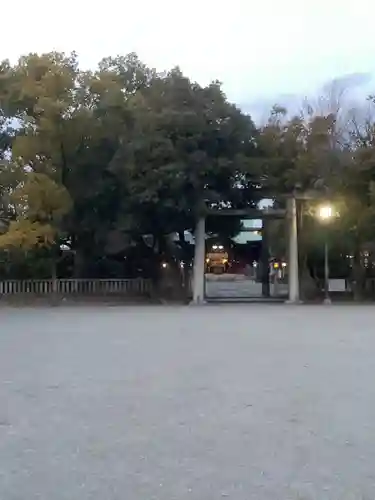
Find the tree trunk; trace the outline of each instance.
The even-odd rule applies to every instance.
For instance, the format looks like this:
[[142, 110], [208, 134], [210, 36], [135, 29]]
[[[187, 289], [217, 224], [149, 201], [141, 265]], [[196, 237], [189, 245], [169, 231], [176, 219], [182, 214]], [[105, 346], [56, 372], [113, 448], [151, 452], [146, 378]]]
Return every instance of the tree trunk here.
[[56, 256], [57, 252], [55, 247], [52, 251], [51, 266], [51, 270], [52, 290], [51, 299], [53, 305], [57, 305], [58, 301], [58, 292], [57, 271], [57, 258]]
[[73, 278], [77, 279], [82, 277], [83, 273], [84, 259], [83, 253], [80, 249], [76, 249], [74, 252], [73, 276]]
[[262, 291], [262, 296], [266, 298], [270, 298], [270, 265], [269, 261], [270, 257], [269, 245], [268, 228], [268, 224], [264, 219], [263, 223], [262, 238], [261, 261], [261, 269]]
[[188, 299], [191, 291], [190, 288], [190, 279], [191, 275], [190, 270], [190, 260], [187, 247], [188, 243], [186, 242], [185, 235], [185, 231], [180, 231], [179, 234], [180, 245], [182, 250], [182, 256], [183, 266], [180, 271], [182, 280], [182, 286], [186, 300]]
[[298, 240], [298, 245], [299, 249], [298, 253], [299, 259], [299, 272], [300, 294], [301, 300], [311, 300], [316, 298], [318, 290], [315, 282], [311, 275], [307, 265], [306, 231], [303, 214], [303, 201], [300, 201], [297, 206]]
[[183, 286], [183, 276], [179, 265], [179, 261], [176, 256], [172, 251], [165, 235], [161, 234], [156, 236], [158, 243], [156, 256], [155, 283], [155, 288], [160, 299], [163, 300], [185, 300], [185, 290]]
[[352, 270], [352, 281], [353, 297], [355, 301], [359, 301], [363, 300], [364, 296], [364, 291], [365, 271], [362, 265], [361, 258], [361, 253], [358, 247], [354, 253], [353, 265]]
[[311, 275], [309, 269], [307, 265], [307, 259], [306, 255], [303, 255], [300, 264], [300, 295], [302, 300], [311, 300], [316, 298], [318, 292], [316, 282]]

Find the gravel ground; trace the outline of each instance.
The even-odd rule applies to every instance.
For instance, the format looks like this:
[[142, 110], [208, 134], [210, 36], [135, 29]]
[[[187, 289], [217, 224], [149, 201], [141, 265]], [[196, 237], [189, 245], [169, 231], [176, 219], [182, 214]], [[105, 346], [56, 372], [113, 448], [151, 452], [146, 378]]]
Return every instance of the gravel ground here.
[[0, 309], [0, 500], [214, 500], [222, 498], [237, 500], [361, 500], [375, 498], [375, 309], [371, 307], [336, 306], [230, 305], [211, 305], [203, 307], [100, 307]]

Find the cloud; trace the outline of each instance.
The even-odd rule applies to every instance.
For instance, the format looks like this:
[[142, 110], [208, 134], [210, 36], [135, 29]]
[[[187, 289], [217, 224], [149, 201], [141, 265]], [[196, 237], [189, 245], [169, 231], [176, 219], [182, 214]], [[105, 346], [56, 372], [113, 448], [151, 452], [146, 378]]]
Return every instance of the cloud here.
[[315, 91], [309, 95], [297, 94], [276, 94], [272, 97], [260, 97], [256, 99], [248, 101], [243, 101], [238, 103], [239, 107], [245, 112], [250, 114], [256, 123], [263, 123], [268, 118], [271, 108], [276, 104], [285, 107], [290, 115], [298, 114], [301, 110], [305, 101], [314, 103], [322, 97], [328, 97], [331, 92], [333, 97], [341, 95], [346, 108], [364, 107], [367, 96], [375, 92], [375, 74], [370, 72], [355, 72], [342, 75], [330, 80], [326, 81], [322, 86], [318, 86]]
[[252, 101], [239, 103], [239, 106], [244, 112], [249, 113], [252, 118], [257, 124], [264, 123], [268, 118], [271, 110], [274, 105], [279, 105], [286, 108], [291, 115], [297, 113], [301, 106], [302, 96], [297, 94], [275, 94], [275, 96], [266, 98], [260, 97]]
[[347, 74], [334, 79], [325, 85], [332, 86], [337, 86], [343, 89], [348, 90], [364, 86], [370, 83], [374, 80], [374, 75], [369, 72], [354, 72], [356, 73]]

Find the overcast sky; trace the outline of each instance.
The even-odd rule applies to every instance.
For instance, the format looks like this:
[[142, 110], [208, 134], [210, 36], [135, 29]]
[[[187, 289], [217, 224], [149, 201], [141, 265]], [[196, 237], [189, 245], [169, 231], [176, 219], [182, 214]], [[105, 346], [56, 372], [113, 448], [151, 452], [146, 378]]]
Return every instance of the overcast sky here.
[[1, 25], [2, 42], [0, 46], [0, 58], [9, 58], [13, 61], [21, 54], [54, 50], [78, 51], [82, 67], [94, 67], [99, 59], [105, 56], [134, 51], [148, 64], [160, 70], [179, 65], [187, 75], [203, 84], [213, 79], [221, 80], [230, 99], [250, 110], [272, 101], [281, 95], [288, 96], [311, 94], [332, 78], [358, 73], [368, 75], [367, 82], [375, 72], [375, 38], [373, 34], [373, 22], [375, 14], [375, 3], [370, 0], [229, 0], [191, 0], [187, 2], [168, 0], [107, 0], [99, 4], [82, 0], [66, 0], [60, 3], [48, 0], [19, 0], [5, 3], [6, 21]]

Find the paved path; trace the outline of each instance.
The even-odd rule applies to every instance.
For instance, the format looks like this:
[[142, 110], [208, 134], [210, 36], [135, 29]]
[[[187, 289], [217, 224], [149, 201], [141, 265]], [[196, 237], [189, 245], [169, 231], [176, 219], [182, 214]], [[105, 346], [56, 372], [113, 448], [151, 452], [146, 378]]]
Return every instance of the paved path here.
[[375, 495], [375, 311], [373, 307], [298, 307], [278, 305], [214, 305], [203, 307], [158, 307], [22, 309], [0, 309], [0, 500], [216, 500], [224, 497], [233, 500], [320, 500], [373, 499]]
[[[206, 282], [206, 294], [208, 298], [254, 298], [262, 296], [262, 284], [254, 280], [248, 279], [228, 281], [224, 280], [214, 280], [208, 279]], [[271, 295], [275, 297], [286, 296], [288, 292], [288, 286], [283, 284], [278, 284], [276, 288], [271, 284], [270, 289]]]

